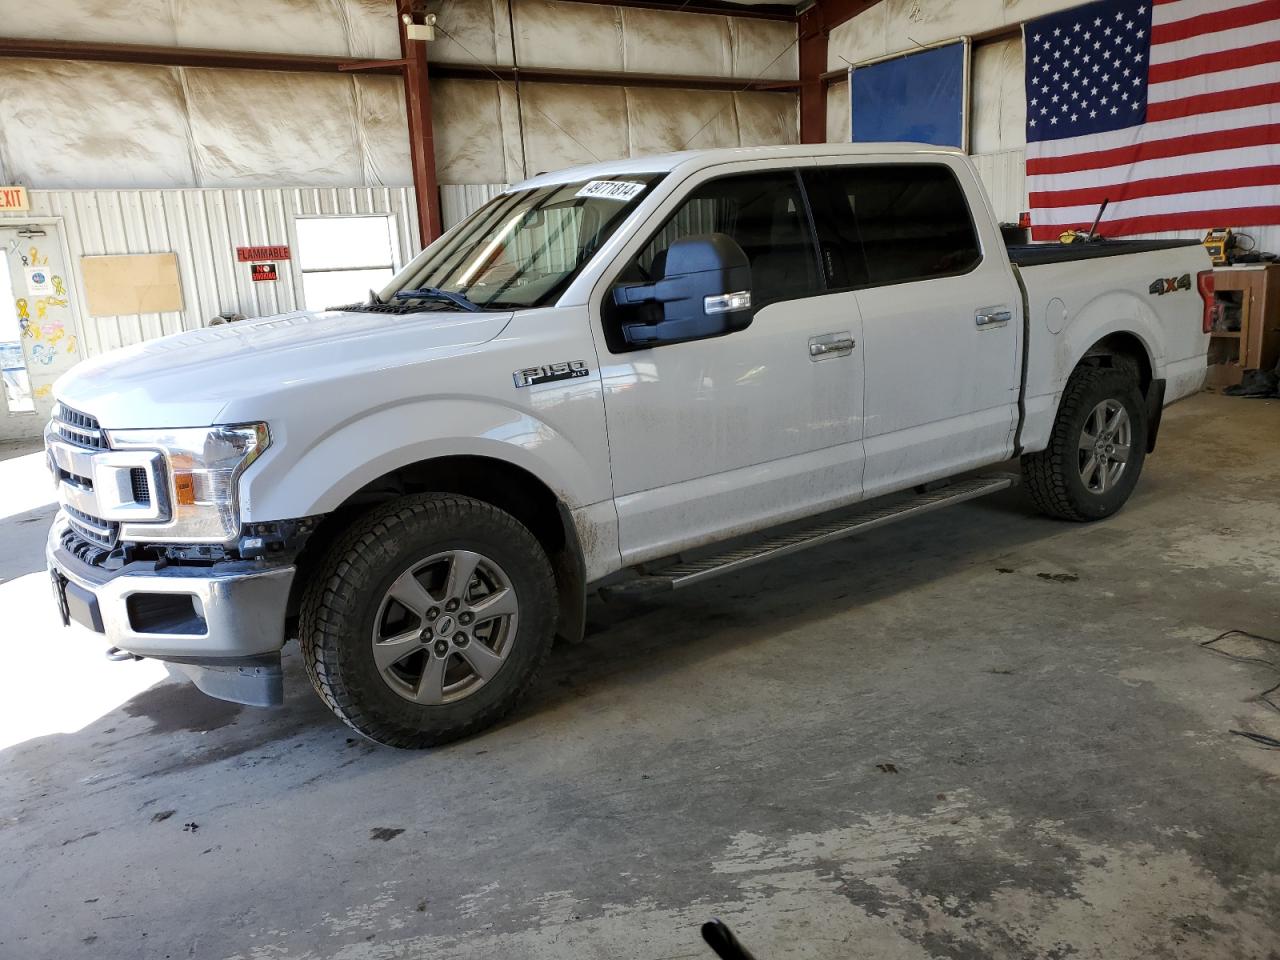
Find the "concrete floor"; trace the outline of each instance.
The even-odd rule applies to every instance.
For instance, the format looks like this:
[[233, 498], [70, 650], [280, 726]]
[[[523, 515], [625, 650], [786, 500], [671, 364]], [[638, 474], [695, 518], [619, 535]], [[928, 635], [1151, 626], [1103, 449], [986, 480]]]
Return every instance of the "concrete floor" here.
[[[290, 653], [288, 707], [271, 713], [219, 703], [166, 679], [157, 663], [107, 664], [90, 634], [57, 628], [39, 554], [47, 507], [36, 455], [0, 462], [5, 503], [23, 507], [0, 521], [4, 668], [0, 681], [0, 957], [257, 958], [709, 958], [697, 926], [713, 914], [725, 918], [760, 958], [1278, 958], [1280, 952], [1280, 754], [1228, 731], [1280, 734], [1280, 714], [1255, 698], [1280, 680], [1271, 664], [1232, 660], [1197, 646], [1231, 628], [1280, 639], [1280, 404], [1200, 395], [1169, 410], [1161, 444], [1128, 508], [1109, 522], [1083, 527], [1040, 519], [1017, 491], [758, 568], [719, 584], [628, 609], [598, 608], [589, 640], [557, 651], [535, 694], [509, 723], [469, 741], [427, 753], [398, 752], [357, 741], [320, 706]], [[1239, 638], [1226, 651], [1280, 664], [1280, 644]]]

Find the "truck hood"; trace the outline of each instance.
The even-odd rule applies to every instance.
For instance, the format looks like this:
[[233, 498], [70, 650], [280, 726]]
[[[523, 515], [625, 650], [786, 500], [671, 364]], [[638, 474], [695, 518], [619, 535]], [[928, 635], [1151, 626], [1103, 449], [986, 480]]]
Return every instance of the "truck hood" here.
[[316, 386], [363, 371], [369, 373], [450, 355], [495, 338], [509, 322], [513, 313], [466, 313], [443, 311], [399, 315], [341, 311], [303, 311], [184, 332], [117, 350], [79, 364], [55, 383], [55, 398], [94, 417], [107, 429], [201, 426], [222, 422], [220, 415], [229, 405], [306, 384]]

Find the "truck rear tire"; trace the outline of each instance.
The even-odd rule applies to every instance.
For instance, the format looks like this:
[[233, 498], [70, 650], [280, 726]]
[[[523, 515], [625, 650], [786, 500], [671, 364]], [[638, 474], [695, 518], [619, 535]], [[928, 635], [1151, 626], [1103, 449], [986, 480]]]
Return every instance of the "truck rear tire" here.
[[1147, 436], [1146, 408], [1134, 370], [1128, 364], [1115, 367], [1082, 366], [1072, 374], [1065, 389], [1046, 450], [1021, 457], [1024, 482], [1038, 508], [1050, 517], [1079, 522], [1099, 520], [1112, 515], [1127, 501], [1137, 482], [1145, 459]]
[[450, 494], [420, 494], [401, 499], [360, 517], [330, 548], [305, 592], [300, 613], [299, 639], [307, 672], [318, 693], [338, 717], [368, 739], [394, 747], [425, 748], [472, 734], [500, 720], [528, 690], [552, 646], [557, 608], [552, 568], [538, 540], [512, 516], [485, 502]]

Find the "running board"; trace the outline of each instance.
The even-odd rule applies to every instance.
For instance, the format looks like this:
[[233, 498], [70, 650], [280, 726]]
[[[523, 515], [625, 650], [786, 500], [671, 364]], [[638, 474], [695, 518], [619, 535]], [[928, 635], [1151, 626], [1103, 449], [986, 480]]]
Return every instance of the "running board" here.
[[648, 574], [603, 588], [601, 592], [606, 596], [632, 596], [677, 589], [779, 557], [853, 536], [896, 522], [1013, 487], [1019, 478], [1012, 474], [988, 474], [959, 480], [887, 504], [865, 506], [853, 513], [792, 532], [778, 535], [719, 554], [691, 561], [681, 561]]

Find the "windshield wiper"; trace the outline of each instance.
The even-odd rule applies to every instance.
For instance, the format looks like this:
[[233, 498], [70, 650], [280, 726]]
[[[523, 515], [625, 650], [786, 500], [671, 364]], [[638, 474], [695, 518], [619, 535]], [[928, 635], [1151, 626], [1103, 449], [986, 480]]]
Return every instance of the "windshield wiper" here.
[[434, 299], [450, 302], [462, 309], [472, 312], [480, 312], [483, 308], [463, 295], [436, 287], [424, 287], [415, 289], [401, 291], [394, 294], [394, 299], [400, 300], [417, 299]]

